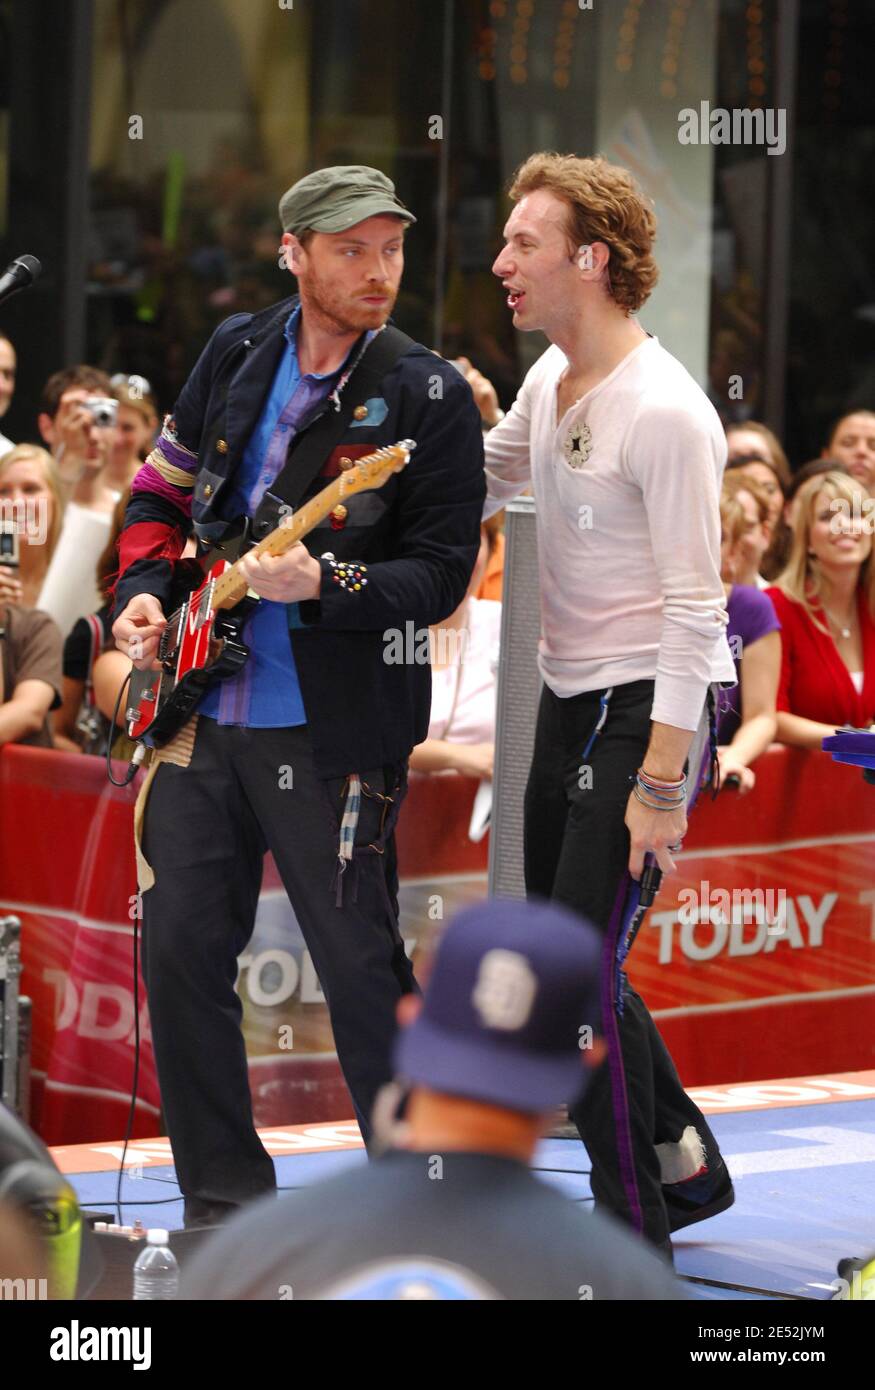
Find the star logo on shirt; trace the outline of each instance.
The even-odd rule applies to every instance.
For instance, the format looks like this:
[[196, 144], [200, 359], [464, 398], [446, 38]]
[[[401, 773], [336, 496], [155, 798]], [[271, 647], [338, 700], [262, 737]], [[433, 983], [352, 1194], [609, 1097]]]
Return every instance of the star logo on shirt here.
[[571, 427], [563, 442], [563, 453], [570, 466], [577, 469], [582, 468], [591, 454], [592, 448], [592, 435], [588, 425], [578, 423]]

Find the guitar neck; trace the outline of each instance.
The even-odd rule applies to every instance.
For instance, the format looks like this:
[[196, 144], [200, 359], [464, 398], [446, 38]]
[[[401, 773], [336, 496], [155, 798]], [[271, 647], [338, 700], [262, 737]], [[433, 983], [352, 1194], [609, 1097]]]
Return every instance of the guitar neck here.
[[[299, 509], [286, 517], [285, 521], [255, 545], [249, 554], [281, 556], [303, 538], [347, 497], [357, 492], [382, 486], [391, 474], [406, 466], [411, 448], [415, 448], [415, 441], [404, 441], [398, 445], [386, 447], [360, 461], [354, 470], [342, 473]], [[213, 589], [212, 610], [228, 609], [237, 605], [249, 591], [249, 583], [242, 571], [239, 560], [220, 576]]]

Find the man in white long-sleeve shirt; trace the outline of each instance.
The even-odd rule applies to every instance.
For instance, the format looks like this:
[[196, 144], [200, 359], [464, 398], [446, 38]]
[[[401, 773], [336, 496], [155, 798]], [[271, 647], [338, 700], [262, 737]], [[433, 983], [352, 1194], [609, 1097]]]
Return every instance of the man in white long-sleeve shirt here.
[[[706, 396], [681, 364], [632, 318], [648, 296], [659, 275], [651, 252], [656, 218], [627, 172], [600, 159], [535, 154], [516, 174], [504, 248], [492, 268], [504, 285], [517, 329], [544, 331], [552, 344], [529, 371], [512, 410], [486, 437], [488, 516], [530, 486], [536, 499], [542, 618], [539, 664], [544, 683], [525, 809], [526, 892], [562, 901], [589, 917], [604, 933], [602, 1020], [610, 1054], [583, 1102], [571, 1112], [591, 1157], [595, 1202], [625, 1219], [669, 1253], [669, 1232], [723, 1210], [733, 1201], [732, 1184], [705, 1119], [687, 1096], [644, 1003], [619, 972], [624, 939], [645, 863], [672, 870], [671, 850], [686, 832], [686, 763], [715, 682], [735, 682], [720, 572], [719, 488], [727, 451], [720, 422]], [[698, 769], [689, 768], [690, 796]]]

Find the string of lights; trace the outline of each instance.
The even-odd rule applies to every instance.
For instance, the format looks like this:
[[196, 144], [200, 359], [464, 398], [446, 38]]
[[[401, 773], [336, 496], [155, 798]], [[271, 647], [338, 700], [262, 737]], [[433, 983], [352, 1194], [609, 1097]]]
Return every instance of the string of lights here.
[[678, 96], [677, 76], [679, 71], [685, 30], [689, 16], [689, 7], [692, 0], [677, 0], [670, 13], [661, 63], [662, 78], [660, 84], [660, 95], [670, 100]]
[[569, 87], [571, 80], [571, 70], [576, 32], [576, 23], [581, 12], [575, 0], [564, 0], [555, 38], [553, 60], [553, 82], [556, 87], [563, 90]]
[[643, 0], [628, 0], [618, 31], [617, 42], [617, 50], [615, 58], [615, 66], [618, 71], [627, 73], [632, 71], [634, 64], [634, 54], [637, 31]]
[[745, 12], [747, 22], [746, 35], [747, 105], [751, 110], [763, 106], [763, 99], [767, 89], [764, 26], [764, 9], [762, 4], [756, 3], [748, 6]]
[[829, 0], [828, 31], [823, 79], [822, 105], [826, 119], [834, 121], [839, 113], [842, 102], [842, 71], [844, 32], [848, 23], [847, 0]]

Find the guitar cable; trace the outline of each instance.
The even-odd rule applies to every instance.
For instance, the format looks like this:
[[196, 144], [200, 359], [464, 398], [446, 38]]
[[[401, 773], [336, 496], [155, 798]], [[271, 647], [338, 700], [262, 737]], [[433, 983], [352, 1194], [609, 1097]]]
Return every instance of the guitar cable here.
[[[138, 895], [138, 910], [133, 919], [133, 983], [134, 1005], [134, 1063], [129, 1112], [117, 1177], [115, 1204], [119, 1226], [123, 1225], [122, 1206], [131, 1204], [122, 1202], [122, 1183], [125, 1172], [125, 1162], [135, 1117], [140, 1063], [139, 941], [139, 899]], [[106, 760], [107, 776], [113, 786], [126, 787], [131, 783], [148, 750], [144, 742], [137, 742], [124, 780], [119, 781], [113, 776], [111, 751], [113, 742], [112, 731], [118, 727], [117, 719], [123, 696], [132, 678], [129, 671], [120, 687], [113, 712], [110, 734], [107, 741]]]
[[147, 752], [147, 745], [142, 742], [137, 742], [126, 774], [122, 781], [115, 780], [112, 769], [112, 747], [114, 740], [113, 731], [118, 728], [117, 719], [123, 695], [131, 680], [131, 673], [127, 674], [120, 688], [113, 712], [110, 734], [107, 740], [106, 759], [107, 776], [111, 784], [116, 787], [122, 788], [127, 786], [131, 783]]
[[115, 1204], [118, 1216], [118, 1224], [123, 1226], [122, 1205], [132, 1205], [133, 1203], [122, 1203], [122, 1182], [125, 1175], [125, 1162], [129, 1143], [131, 1138], [135, 1116], [139, 1076], [141, 1043], [140, 1036], [139, 963], [139, 933], [138, 928], [140, 908], [140, 900], [138, 895], [138, 910], [133, 919], [133, 981], [134, 1003], [134, 1061], [130, 1103], [127, 1123], [117, 1177]]

